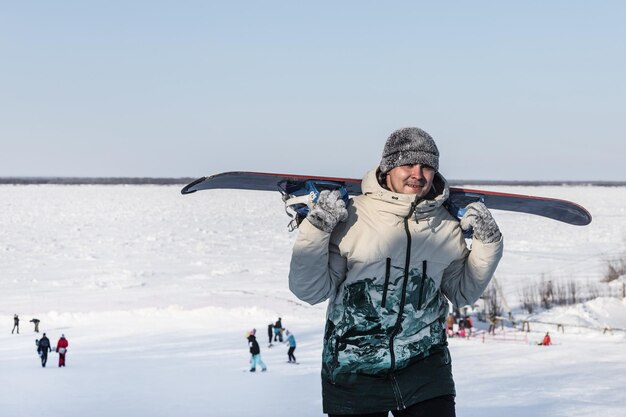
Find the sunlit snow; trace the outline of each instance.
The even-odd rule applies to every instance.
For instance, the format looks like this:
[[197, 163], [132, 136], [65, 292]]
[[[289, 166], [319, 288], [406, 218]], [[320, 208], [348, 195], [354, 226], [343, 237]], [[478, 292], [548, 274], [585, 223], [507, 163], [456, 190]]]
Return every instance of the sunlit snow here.
[[[278, 193], [239, 191], [204, 191], [183, 197], [175, 186], [120, 186], [0, 185], [0, 356], [0, 415], [15, 417], [40, 415], [72, 417], [149, 416], [321, 416], [320, 364], [325, 305], [310, 306], [296, 299], [287, 288], [288, 263], [296, 233], [287, 233], [288, 220]], [[528, 315], [519, 309], [521, 289], [542, 279], [598, 283], [606, 271], [606, 261], [626, 258], [626, 190], [622, 187], [493, 187], [492, 190], [566, 198], [585, 206], [595, 218], [589, 227], [572, 226], [536, 216], [493, 211], [505, 238], [505, 254], [496, 275], [514, 315], [532, 320], [530, 334], [506, 326], [495, 337], [484, 335], [486, 324], [477, 322], [478, 336], [468, 339], [450, 338], [457, 393], [457, 415], [466, 417], [569, 416], [626, 416], [623, 390], [626, 385], [626, 333], [626, 305], [623, 298], [608, 297]], [[57, 368], [58, 354], [52, 353], [46, 369], [40, 366], [34, 342], [39, 337], [29, 319], [39, 317], [41, 331], [47, 333], [54, 345], [63, 332], [69, 340], [66, 368]], [[267, 325], [279, 317], [296, 338], [298, 365], [287, 364], [287, 346], [278, 344], [268, 349]], [[246, 331], [255, 327], [268, 372], [249, 373]], [[548, 330], [555, 345], [548, 347], [535, 345]], [[20, 316], [20, 335], [10, 333], [15, 312]]]

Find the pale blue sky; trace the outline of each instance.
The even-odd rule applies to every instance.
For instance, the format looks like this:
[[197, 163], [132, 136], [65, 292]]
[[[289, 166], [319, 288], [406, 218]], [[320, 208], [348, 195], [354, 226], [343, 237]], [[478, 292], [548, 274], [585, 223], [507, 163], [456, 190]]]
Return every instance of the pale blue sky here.
[[626, 1], [475, 1], [471, 2], [379, 1], [154, 1], [46, 1], [4, 2], [0, 8], [0, 176], [110, 176], [195, 177], [234, 169], [359, 177], [378, 162], [388, 133], [400, 127], [419, 126], [434, 136], [441, 152], [440, 170], [449, 179], [517, 180], [626, 180]]

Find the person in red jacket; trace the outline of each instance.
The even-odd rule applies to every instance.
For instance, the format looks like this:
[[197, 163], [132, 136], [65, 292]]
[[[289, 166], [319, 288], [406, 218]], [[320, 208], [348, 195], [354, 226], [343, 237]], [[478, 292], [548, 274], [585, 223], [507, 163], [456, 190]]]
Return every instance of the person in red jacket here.
[[551, 339], [549, 335], [549, 333], [546, 333], [541, 344], [541, 345], [546, 346], [552, 345], [551, 344]]
[[56, 350], [59, 354], [59, 367], [65, 367], [65, 358], [67, 350], [68, 344], [68, 342], [64, 335], [63, 333], [57, 343]]

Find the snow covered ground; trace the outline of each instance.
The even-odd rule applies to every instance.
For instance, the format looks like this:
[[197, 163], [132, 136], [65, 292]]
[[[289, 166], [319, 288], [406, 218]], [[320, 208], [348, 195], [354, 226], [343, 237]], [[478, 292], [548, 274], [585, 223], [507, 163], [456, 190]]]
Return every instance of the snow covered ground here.
[[[0, 328], [0, 415], [17, 417], [40, 415], [72, 417], [95, 416], [321, 416], [320, 361], [325, 305], [309, 306], [296, 299], [287, 288], [288, 261], [296, 233], [287, 233], [287, 220], [278, 194], [257, 192], [205, 191], [182, 197], [177, 186], [74, 186], [44, 185], [40, 186], [0, 186]], [[454, 338], [450, 340], [457, 391], [458, 416], [626, 416], [623, 389], [626, 384], [626, 336], [623, 331], [603, 334], [601, 327], [626, 328], [626, 303], [623, 299], [603, 298], [582, 304], [550, 310], [532, 317], [538, 321], [564, 324], [566, 333], [558, 332], [555, 325], [533, 323], [529, 334], [507, 328], [495, 337], [479, 335], [469, 340]], [[496, 274], [510, 306], [516, 311], [521, 287], [543, 279], [597, 282], [605, 272], [607, 259], [618, 259], [626, 253], [626, 189], [598, 187], [499, 187], [488, 187], [500, 191], [550, 196], [572, 200], [588, 208], [595, 217], [590, 226], [580, 228], [533, 216], [493, 211], [506, 239], [505, 255]], [[34, 346], [33, 317], [41, 319], [41, 328], [55, 344], [62, 332], [70, 342], [66, 368], [56, 368], [57, 355], [52, 353], [47, 369], [40, 368]], [[266, 326], [278, 318], [296, 335], [298, 365], [287, 364], [286, 345], [267, 348]], [[249, 374], [245, 332], [255, 326], [269, 372]], [[535, 344], [549, 330], [555, 345], [546, 348]], [[10, 334], [14, 313], [20, 314], [20, 335]]]

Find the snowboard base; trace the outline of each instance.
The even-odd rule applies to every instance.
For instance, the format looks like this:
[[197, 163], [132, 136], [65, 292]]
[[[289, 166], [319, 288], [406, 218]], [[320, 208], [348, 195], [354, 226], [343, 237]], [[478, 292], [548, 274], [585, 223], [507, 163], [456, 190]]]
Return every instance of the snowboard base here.
[[[448, 202], [452, 209], [458, 210], [465, 207], [471, 202], [481, 201], [490, 209], [510, 211], [541, 216], [573, 225], [584, 226], [591, 222], [592, 216], [585, 208], [575, 203], [565, 200], [544, 197], [505, 193], [482, 190], [451, 187]], [[293, 188], [304, 185], [309, 180], [337, 183], [344, 187], [349, 195], [361, 195], [361, 179], [268, 173], [236, 171], [222, 173], [197, 179], [186, 186], [181, 190], [181, 194], [190, 194], [200, 190], [221, 189], [230, 189], [272, 191], [279, 191], [283, 193], [288, 186]]]

